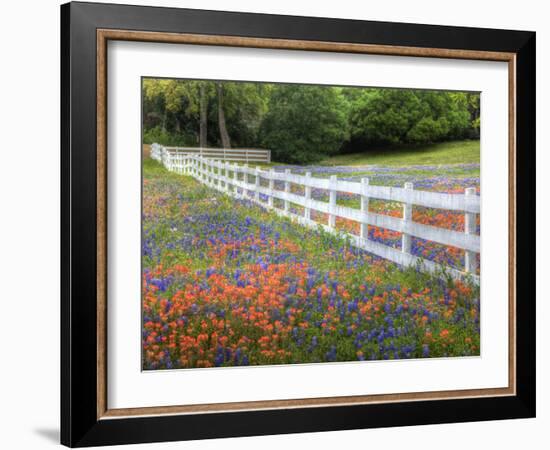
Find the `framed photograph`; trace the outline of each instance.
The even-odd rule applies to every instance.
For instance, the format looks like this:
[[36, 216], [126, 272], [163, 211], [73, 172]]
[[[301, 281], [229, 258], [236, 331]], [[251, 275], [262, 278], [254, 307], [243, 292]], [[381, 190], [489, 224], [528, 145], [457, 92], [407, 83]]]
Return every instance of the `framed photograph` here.
[[70, 447], [535, 417], [535, 33], [531, 32], [71, 2], [61, 7], [62, 110], [62, 318], [61, 441]]

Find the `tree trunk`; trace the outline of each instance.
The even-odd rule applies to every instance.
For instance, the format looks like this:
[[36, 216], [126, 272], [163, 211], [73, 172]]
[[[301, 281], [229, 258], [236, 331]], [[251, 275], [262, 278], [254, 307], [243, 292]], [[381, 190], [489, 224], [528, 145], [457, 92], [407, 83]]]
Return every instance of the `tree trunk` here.
[[166, 108], [165, 107], [163, 110], [161, 125], [161, 127], [163, 132], [166, 132], [167, 113]]
[[203, 148], [207, 147], [207, 103], [206, 90], [205, 86], [201, 83], [199, 88], [200, 92], [200, 126], [199, 147]]
[[217, 83], [218, 103], [218, 114], [219, 130], [223, 148], [231, 148], [230, 141], [226, 126], [225, 116], [223, 108], [223, 88], [221, 83]]

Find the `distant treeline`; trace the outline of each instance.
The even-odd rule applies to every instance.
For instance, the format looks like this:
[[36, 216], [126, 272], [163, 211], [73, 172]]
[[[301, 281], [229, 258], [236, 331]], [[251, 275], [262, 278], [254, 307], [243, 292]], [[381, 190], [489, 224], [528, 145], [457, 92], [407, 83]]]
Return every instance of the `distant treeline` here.
[[480, 126], [480, 97], [475, 93], [383, 88], [340, 87], [243, 82], [227, 82], [163, 79], [143, 79], [143, 137], [145, 143], [157, 142], [166, 145], [248, 148], [264, 148], [272, 150], [272, 159], [279, 162], [298, 163], [315, 162], [327, 156], [341, 153], [366, 152], [371, 148], [392, 145], [413, 145], [460, 139], [478, 139]]

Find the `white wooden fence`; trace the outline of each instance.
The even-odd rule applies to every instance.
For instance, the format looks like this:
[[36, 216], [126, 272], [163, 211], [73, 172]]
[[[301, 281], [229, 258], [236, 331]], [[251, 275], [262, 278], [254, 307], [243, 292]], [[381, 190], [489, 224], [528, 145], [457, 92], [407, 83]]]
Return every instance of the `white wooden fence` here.
[[197, 156], [201, 156], [217, 160], [241, 162], [246, 163], [267, 163], [271, 162], [271, 151], [264, 149], [233, 148], [228, 149], [212, 148], [190, 147], [178, 147], [162, 146], [156, 143], [151, 145], [151, 155], [161, 153], [163, 150], [172, 154], [192, 154]]
[[[247, 198], [281, 215], [290, 217], [302, 224], [314, 227], [322, 226], [327, 231], [341, 233], [335, 229], [336, 216], [360, 223], [360, 235], [344, 233], [353, 244], [374, 254], [405, 266], [418, 265], [421, 269], [436, 273], [444, 272], [456, 278], [467, 277], [479, 284], [476, 254], [480, 252], [480, 236], [476, 234], [476, 215], [480, 213], [480, 199], [473, 188], [466, 189], [464, 194], [449, 194], [414, 190], [412, 183], [405, 183], [404, 188], [369, 185], [368, 178], [364, 178], [359, 182], [340, 180], [334, 175], [329, 178], [312, 177], [310, 171], [302, 175], [291, 173], [288, 169], [283, 172], [250, 167], [181, 152], [174, 152], [159, 146], [152, 149], [151, 156], [162, 163], [169, 170], [181, 174], [188, 175], [213, 188], [238, 198]], [[411, 254], [411, 236], [466, 250], [464, 271], [444, 266]], [[465, 216], [465, 232], [460, 232], [418, 223], [412, 220], [412, 205], [462, 212]], [[402, 233], [402, 245], [400, 250], [368, 239], [368, 224]], [[370, 198], [403, 203], [403, 217], [399, 218], [367, 211]], [[361, 198], [360, 209], [336, 204], [337, 192], [356, 194]], [[326, 190], [329, 194], [329, 202], [312, 199], [311, 188]], [[322, 224], [311, 219], [311, 210], [328, 214], [327, 224]], [[302, 216], [290, 211], [290, 204], [301, 205], [305, 211]], [[304, 195], [293, 194], [290, 188], [291, 184], [303, 187]], [[283, 182], [284, 190], [275, 189], [275, 181]], [[274, 199], [282, 200], [282, 208], [275, 206]], [[267, 182], [267, 186], [262, 186], [261, 179]], [[255, 182], [249, 182], [251, 176]]]

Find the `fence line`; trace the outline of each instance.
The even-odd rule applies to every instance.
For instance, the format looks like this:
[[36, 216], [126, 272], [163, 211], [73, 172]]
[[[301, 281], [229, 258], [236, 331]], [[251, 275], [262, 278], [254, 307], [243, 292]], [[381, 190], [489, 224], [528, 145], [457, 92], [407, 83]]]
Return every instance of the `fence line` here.
[[162, 151], [159, 149], [163, 148], [172, 154], [193, 154], [197, 156], [201, 156], [218, 160], [252, 163], [267, 163], [271, 162], [271, 151], [264, 149], [232, 148], [227, 149], [221, 148], [184, 147], [161, 146], [158, 144], [152, 144], [151, 149], [151, 153]]
[[[238, 198], [247, 198], [283, 216], [291, 217], [304, 225], [315, 227], [321, 226], [329, 232], [335, 232], [336, 216], [360, 223], [360, 235], [345, 233], [351, 240], [353, 244], [374, 254], [405, 266], [418, 265], [431, 272], [444, 271], [455, 278], [469, 277], [478, 284], [480, 279], [476, 274], [477, 263], [476, 254], [480, 252], [480, 236], [475, 234], [476, 216], [480, 211], [480, 198], [475, 193], [475, 188], [466, 189], [465, 194], [447, 194], [414, 190], [412, 183], [405, 183], [404, 188], [370, 185], [367, 178], [363, 178], [360, 183], [338, 179], [334, 175], [329, 178], [312, 177], [310, 171], [303, 175], [293, 174], [287, 169], [283, 172], [252, 167], [183, 152], [175, 152], [153, 143], [151, 156], [162, 163], [168, 170], [191, 176], [211, 187]], [[464, 271], [438, 264], [411, 254], [412, 236], [445, 245], [465, 249], [465, 264]], [[457, 211], [465, 214], [465, 231], [461, 232], [417, 223], [412, 220], [412, 205]], [[402, 246], [401, 250], [368, 239], [368, 225], [384, 228], [402, 233]], [[370, 198], [403, 203], [403, 217], [399, 218], [367, 211]], [[361, 208], [357, 209], [337, 204], [337, 192], [357, 194], [361, 199]], [[329, 202], [312, 199], [311, 188], [323, 189], [329, 192]], [[326, 225], [310, 219], [312, 210], [329, 215]], [[303, 216], [291, 212], [289, 204], [295, 204], [304, 208]], [[303, 187], [304, 195], [293, 194], [290, 189], [291, 183]], [[275, 189], [275, 181], [284, 183], [284, 190]], [[274, 199], [282, 201], [283, 208], [275, 206]], [[261, 184], [262, 179], [267, 181], [267, 187]], [[248, 182], [251, 176], [255, 182]]]

